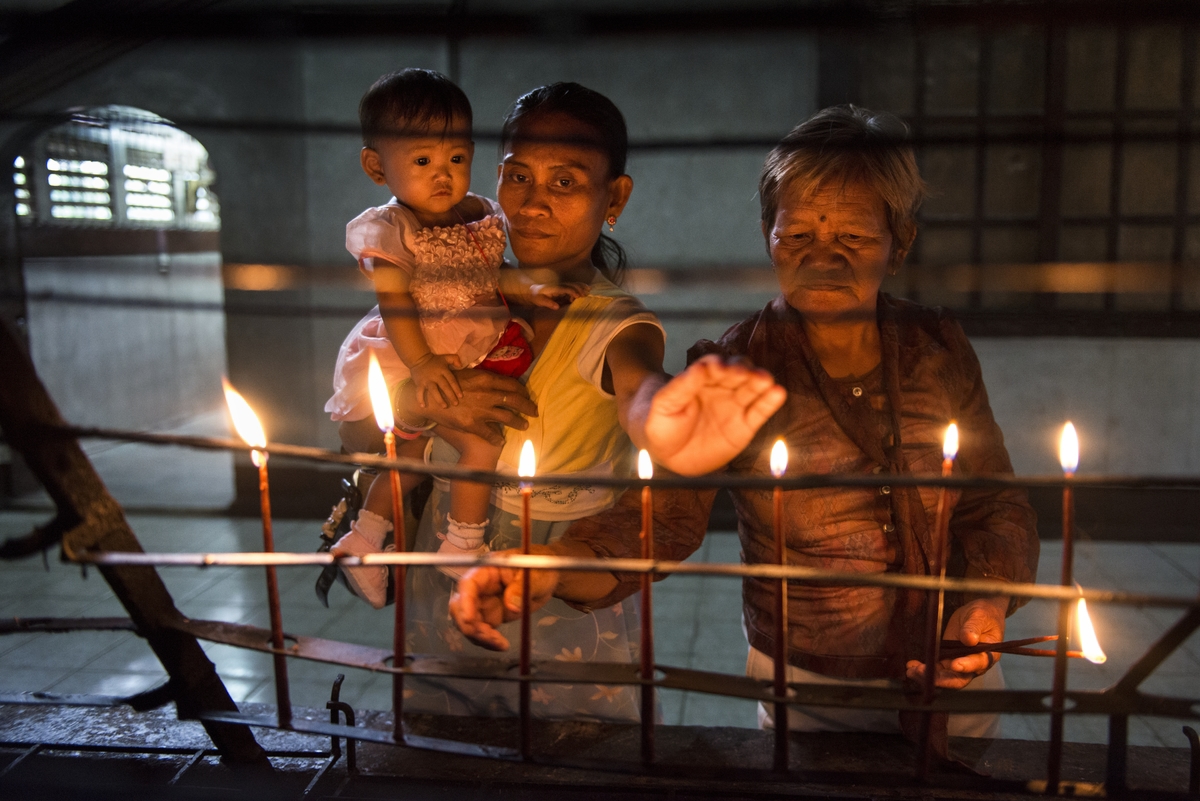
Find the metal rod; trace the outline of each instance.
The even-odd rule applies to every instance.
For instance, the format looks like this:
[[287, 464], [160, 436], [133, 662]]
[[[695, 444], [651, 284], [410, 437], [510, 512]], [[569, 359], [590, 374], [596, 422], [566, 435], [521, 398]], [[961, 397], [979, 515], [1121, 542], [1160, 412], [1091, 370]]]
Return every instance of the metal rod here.
[[[531, 659], [531, 589], [530, 585], [531, 571], [525, 567], [522, 571], [522, 604], [521, 602], [519, 673], [522, 679], [519, 685], [520, 749], [522, 758], [528, 760], [532, 755], [532, 731], [530, 702], [531, 698], [531, 684], [529, 680]], [[523, 482], [521, 487], [522, 505], [522, 555], [529, 555], [531, 547], [531, 534], [530, 503], [532, 488]]]
[[[836, 487], [866, 487], [899, 486], [944, 487], [963, 489], [1040, 488], [1062, 488], [1069, 482], [1062, 475], [941, 477], [935, 474], [872, 475], [830, 474], [795, 474], [780, 479], [758, 476], [730, 476], [672, 477], [648, 479], [645, 484], [654, 488], [703, 488], [772, 490], [776, 485], [788, 490]], [[323, 463], [395, 469], [410, 473], [490, 483], [512, 482], [511, 475], [447, 465], [431, 466], [420, 460], [404, 458], [390, 459], [380, 454], [362, 453], [347, 454], [314, 447], [270, 443], [259, 450], [274, 456]], [[254, 449], [237, 439], [164, 434], [126, 430], [59, 425], [39, 424], [31, 427], [40, 433], [168, 446], [247, 452]], [[1069, 480], [1071, 486], [1094, 488], [1147, 488], [1200, 490], [1200, 476], [1189, 475], [1136, 476], [1113, 474], [1078, 477]], [[629, 487], [629, 480], [616, 477], [548, 473], [521, 480], [536, 485], [549, 485]]]
[[1188, 793], [1193, 796], [1200, 796], [1200, 736], [1194, 728], [1184, 725], [1182, 730], [1189, 743], [1190, 755], [1190, 763]]
[[1106, 769], [1105, 787], [1110, 798], [1124, 793], [1126, 787], [1127, 771], [1128, 715], [1114, 714], [1109, 717], [1109, 730]]
[[[280, 601], [276, 571], [273, 565], [268, 564], [265, 568], [272, 643], [277, 707], [280, 725], [285, 728], [290, 724], [292, 717], [282, 621]], [[267, 464], [268, 460], [266, 454], [262, 454], [260, 458], [259, 471], [259, 482], [264, 551], [271, 554], [274, 549]]]
[[[641, 753], [643, 762], [650, 765], [655, 759], [655, 702], [656, 694], [654, 684], [655, 670], [653, 628], [652, 577], [648, 572], [640, 576], [642, 596], [641, 603], [640, 661], [642, 684], [640, 689], [641, 697]], [[653, 508], [652, 491], [648, 486], [642, 489], [642, 510], [641, 555], [643, 559], [653, 560], [654, 545], [653, 540]]]
[[237, 566], [297, 566], [338, 564], [346, 566], [403, 564], [407, 566], [476, 565], [521, 569], [697, 575], [799, 580], [819, 585], [871, 586], [981, 594], [1002, 594], [1016, 597], [1077, 601], [1080, 597], [1091, 602], [1167, 608], [1200, 608], [1200, 600], [1195, 596], [1173, 596], [1090, 589], [1083, 590], [1031, 583], [1010, 583], [992, 580], [885, 573], [875, 574], [851, 573], [795, 565], [702, 563], [621, 558], [589, 559], [538, 554], [489, 554], [481, 557], [445, 556], [434, 553], [379, 553], [360, 556], [335, 557], [326, 553], [168, 553], [99, 552], [73, 554], [71, 562], [101, 565], [145, 565], [187, 567]]
[[[402, 671], [406, 661], [406, 620], [405, 597], [406, 568], [402, 563], [392, 566], [394, 601], [393, 651], [393, 665], [399, 669], [393, 676], [392, 688], [393, 724], [393, 737], [398, 744], [404, 742], [403, 722], [404, 675]], [[390, 469], [389, 474], [393, 520], [393, 537], [395, 552], [406, 552], [403, 503], [399, 473], [396, 469]], [[385, 446], [389, 459], [395, 459], [395, 437], [393, 431], [387, 431], [384, 436]]]
[[[1050, 741], [1048, 757], [1046, 795], [1057, 795], [1060, 781], [1064, 718], [1064, 706], [1067, 672], [1067, 652], [1070, 635], [1071, 613], [1071, 602], [1063, 599], [1059, 603], [1058, 628], [1051, 700]], [[1064, 487], [1062, 499], [1062, 521], [1063, 544], [1061, 574], [1061, 585], [1068, 588], [1073, 585], [1073, 530], [1074, 508], [1073, 493], [1071, 487]]]
[[[788, 731], [789, 727], [787, 701], [788, 689], [787, 682], [788, 650], [788, 583], [786, 577], [779, 579], [776, 585], [774, 674], [774, 692], [776, 699], [774, 703], [774, 769], [779, 772], [787, 772], [789, 763]], [[775, 558], [778, 565], [786, 567], [786, 545], [782, 530], [782, 489], [777, 485], [773, 491], [773, 522]]]

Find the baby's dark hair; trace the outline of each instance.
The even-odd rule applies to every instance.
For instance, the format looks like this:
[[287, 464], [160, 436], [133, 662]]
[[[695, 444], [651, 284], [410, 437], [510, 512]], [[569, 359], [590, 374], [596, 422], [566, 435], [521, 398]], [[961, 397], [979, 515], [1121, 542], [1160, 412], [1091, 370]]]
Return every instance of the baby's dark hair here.
[[[359, 114], [363, 143], [367, 147], [374, 147], [379, 138], [386, 135], [425, 134], [439, 128], [446, 134], [454, 133], [470, 136], [473, 119], [471, 106], [465, 93], [447, 77], [435, 71], [417, 68], [409, 68], [384, 75], [372, 84], [359, 102]], [[465, 131], [451, 131], [449, 127], [457, 121], [466, 126]]]
[[[501, 151], [518, 135], [522, 120], [546, 114], [564, 114], [588, 126], [594, 133], [579, 144], [595, 147], [607, 156], [610, 178], [615, 178], [625, 173], [628, 150], [628, 135], [624, 117], [616, 105], [604, 95], [574, 82], [558, 82], [533, 89], [517, 99], [504, 119], [501, 135]], [[602, 233], [596, 243], [591, 254], [592, 264], [610, 280], [619, 285], [623, 282], [628, 260], [624, 249], [613, 239]]]

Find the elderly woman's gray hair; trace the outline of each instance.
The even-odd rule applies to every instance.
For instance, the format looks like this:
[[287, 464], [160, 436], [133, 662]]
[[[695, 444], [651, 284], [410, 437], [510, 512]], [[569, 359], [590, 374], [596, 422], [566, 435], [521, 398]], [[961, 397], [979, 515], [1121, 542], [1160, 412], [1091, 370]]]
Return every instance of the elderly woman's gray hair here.
[[795, 182], [813, 193], [829, 181], [861, 185], [875, 191], [883, 201], [894, 242], [906, 249], [911, 246], [916, 231], [915, 216], [927, 189], [919, 174], [913, 150], [907, 141], [908, 127], [894, 115], [848, 105], [822, 109], [790, 131], [768, 155], [760, 177], [759, 194], [764, 227], [769, 230], [774, 222], [781, 193]]

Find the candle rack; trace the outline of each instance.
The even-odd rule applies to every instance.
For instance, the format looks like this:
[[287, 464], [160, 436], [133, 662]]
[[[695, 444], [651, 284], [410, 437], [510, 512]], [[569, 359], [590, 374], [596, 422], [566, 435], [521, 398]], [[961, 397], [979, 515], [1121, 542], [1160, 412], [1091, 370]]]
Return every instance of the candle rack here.
[[[652, 676], [640, 664], [532, 662], [503, 657], [485, 660], [410, 654], [406, 663], [395, 664], [392, 651], [311, 637], [289, 635], [283, 648], [271, 644], [271, 632], [247, 625], [160, 615], [155, 629], [293, 659], [304, 659], [404, 676], [426, 675], [514, 682], [527, 689], [529, 682], [625, 685], [716, 694], [770, 703], [953, 713], [972, 712], [1103, 715], [1110, 719], [1106, 784], [1111, 792], [1125, 785], [1129, 715], [1150, 715], [1200, 721], [1200, 699], [1141, 693], [1138, 686], [1200, 626], [1200, 599], [1194, 596], [1120, 592], [1039, 584], [1016, 584], [991, 580], [889, 573], [873, 575], [837, 572], [786, 564], [701, 564], [653, 559], [583, 559], [531, 554], [489, 554], [481, 557], [395, 552], [336, 558], [327, 553], [142, 553], [134, 540], [120, 548], [104, 547], [84, 526], [51, 533], [62, 540], [65, 554], [79, 563], [97, 565], [110, 581], [124, 570], [160, 567], [343, 565], [433, 566], [496, 565], [525, 570], [546, 569], [639, 573], [648, 576], [674, 574], [761, 578], [778, 581], [908, 588], [931, 592], [987, 592], [1064, 602], [1085, 598], [1091, 602], [1181, 609], [1183, 614], [1113, 687], [1100, 691], [1072, 690], [1064, 685], [1051, 706], [1045, 690], [939, 691], [928, 697], [910, 695], [897, 688], [847, 688], [790, 682], [782, 698], [774, 682], [655, 664]], [[393, 731], [317, 721], [246, 714], [229, 704], [192, 703], [192, 715], [217, 734], [256, 726], [504, 759], [545, 761], [531, 749], [532, 714], [522, 705], [520, 742], [508, 748], [407, 735], [398, 721]], [[520, 479], [527, 483], [592, 484], [662, 488], [685, 486], [732, 486], [793, 489], [820, 486], [894, 486], [904, 484], [943, 487], [1066, 486], [1068, 478], [977, 478], [948, 476], [832, 476], [794, 475], [775, 478], [614, 480], [545, 475]], [[73, 427], [55, 419], [30, 420], [23, 433], [45, 445], [78, 448], [76, 441], [85, 437], [239, 451], [252, 450], [243, 443], [221, 438], [188, 437]], [[260, 449], [274, 456], [337, 464], [361, 464], [446, 477], [512, 481], [510, 477], [364, 454], [338, 454], [318, 449], [272, 444]], [[1069, 478], [1070, 486], [1174, 486], [1200, 489], [1200, 478], [1109, 477]], [[92, 620], [42, 620], [2, 625], [0, 631], [88, 629]], [[122, 598], [131, 614], [132, 626], [141, 632], [148, 618], [145, 599]], [[223, 755], [254, 752], [246, 743], [223, 735], [212, 738]], [[653, 747], [643, 747], [642, 760], [608, 762], [611, 770], [634, 770], [653, 761]], [[23, 547], [41, 548], [51, 544], [42, 528], [27, 543], [7, 544], [9, 553]], [[927, 782], [940, 781], [938, 772], [926, 775], [919, 748], [915, 754], [913, 772]], [[653, 720], [645, 721], [644, 743], [653, 743]], [[1051, 757], [1062, 747], [1061, 738], [1050, 743]], [[19, 436], [8, 440], [20, 450], [27, 445]], [[19, 702], [11, 693], [1, 700]]]

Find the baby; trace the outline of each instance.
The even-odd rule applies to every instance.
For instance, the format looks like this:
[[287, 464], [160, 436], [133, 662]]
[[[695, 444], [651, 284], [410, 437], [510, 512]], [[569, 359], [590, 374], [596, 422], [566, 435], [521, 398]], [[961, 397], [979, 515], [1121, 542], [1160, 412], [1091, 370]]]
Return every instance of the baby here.
[[[324, 407], [334, 421], [360, 420], [372, 415], [367, 385], [368, 358], [374, 352], [393, 397], [403, 382], [412, 381], [421, 404], [455, 404], [462, 395], [453, 370], [472, 366], [519, 378], [532, 362], [527, 323], [510, 318], [505, 296], [523, 304], [552, 308], [588, 293], [587, 284], [537, 284], [520, 270], [501, 265], [506, 244], [503, 215], [496, 203], [468, 192], [473, 154], [471, 106], [463, 91], [440, 73], [421, 69], [407, 69], [378, 78], [358, 105], [363, 137], [361, 164], [369, 179], [391, 190], [395, 198], [386, 205], [366, 210], [347, 225], [346, 246], [375, 287], [378, 305], [354, 327], [341, 346], [334, 375], [334, 394]], [[450, 508], [439, 554], [484, 554], [491, 488], [488, 484], [457, 481], [451, 484]], [[381, 552], [386, 534], [392, 530], [390, 488], [387, 481], [372, 482], [356, 520], [332, 550], [337, 556]], [[490, 471], [495, 469], [501, 449], [476, 436], [443, 426], [437, 433], [461, 454], [459, 466]], [[363, 566], [343, 569], [350, 588], [378, 609], [386, 603], [387, 567]], [[422, 459], [430, 429], [416, 429], [396, 418], [397, 455]], [[402, 473], [402, 493], [419, 483], [420, 476]], [[456, 577], [463, 569], [443, 570]]]

